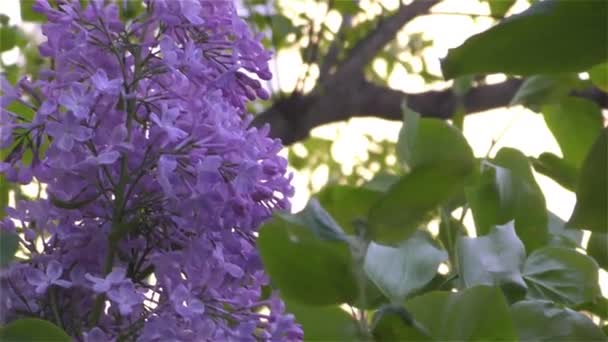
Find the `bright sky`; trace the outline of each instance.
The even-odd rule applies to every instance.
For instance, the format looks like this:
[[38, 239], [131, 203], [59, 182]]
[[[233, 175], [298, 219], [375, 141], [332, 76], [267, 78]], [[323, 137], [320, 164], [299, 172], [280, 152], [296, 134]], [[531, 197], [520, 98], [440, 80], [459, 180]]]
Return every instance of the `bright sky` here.
[[[500, 138], [494, 149], [494, 153], [504, 146], [517, 148], [529, 156], [537, 156], [543, 152], [551, 152], [559, 156], [562, 155], [558, 145], [546, 126], [542, 116], [519, 106], [514, 108], [494, 110], [466, 117], [464, 133], [476, 156], [485, 156], [493, 140]], [[445, 56], [447, 49], [457, 46], [470, 36], [491, 26], [492, 21], [487, 18], [480, 18], [474, 21], [467, 16], [448, 14], [419, 17], [406, 28], [397, 39], [406, 40], [409, 33], [424, 32], [426, 37], [434, 40], [435, 44], [425, 55], [426, 60], [432, 70], [439, 75], [439, 59]], [[319, 128], [313, 131], [313, 135], [336, 141], [332, 152], [337, 160], [348, 165], [365, 156], [367, 141], [363, 139], [363, 134], [370, 134], [375, 137], [395, 141], [401, 124], [377, 119], [359, 119], [344, 123], [338, 123]], [[544, 193], [548, 209], [564, 220], [569, 218], [575, 203], [575, 195], [543, 175], [535, 174], [536, 178]], [[274, 87], [289, 91], [293, 88], [300, 72], [295, 66], [302, 65], [298, 48], [280, 52], [276, 61]], [[433, 12], [490, 14], [488, 6], [475, 0], [447, 0], [434, 8]], [[423, 80], [418, 75], [409, 74], [398, 65], [389, 78], [389, 85], [394, 88], [410, 92], [425, 91]], [[294, 180], [296, 191], [293, 206], [296, 211], [302, 209], [310, 195], [307, 190], [307, 184], [311, 174], [296, 173]], [[295, 12], [308, 11], [313, 17], [317, 11], [320, 17], [325, 11], [315, 4], [316, 0], [278, 0], [281, 5], [287, 6]], [[0, 4], [0, 13], [9, 15], [11, 24], [20, 24], [19, 1], [13, 0], [3, 0]], [[360, 0], [360, 6], [367, 11], [363, 15], [373, 16], [379, 9], [370, 5], [370, 0]], [[339, 26], [340, 18], [336, 13], [330, 13], [325, 23], [334, 30]], [[16, 49], [2, 54], [4, 61], [10, 63], [16, 61], [17, 53]], [[604, 296], [608, 296], [608, 274], [604, 271], [600, 271]], [[514, 14], [527, 8], [527, 1], [519, 0], [511, 10]], [[392, 9], [398, 7], [399, 0], [384, 0], [385, 6]], [[314, 180], [321, 183], [325, 182], [327, 175], [316, 174]], [[472, 227], [472, 217], [467, 217], [468, 225]], [[497, 83], [505, 78], [495, 76]], [[314, 83], [314, 79], [309, 79], [309, 88]], [[318, 76], [318, 71], [313, 70], [313, 77]], [[382, 65], [373, 65], [380, 69]]]

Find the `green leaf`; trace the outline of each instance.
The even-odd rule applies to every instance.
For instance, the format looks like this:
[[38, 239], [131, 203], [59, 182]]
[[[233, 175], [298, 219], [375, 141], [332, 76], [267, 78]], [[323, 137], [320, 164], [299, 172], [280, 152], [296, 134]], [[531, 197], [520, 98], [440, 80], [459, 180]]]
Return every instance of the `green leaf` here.
[[467, 188], [466, 193], [473, 215], [478, 235], [487, 234], [492, 226], [504, 224], [514, 219], [517, 234], [529, 252], [546, 244], [548, 240], [547, 221], [547, 215], [544, 196], [531, 171], [529, 161], [520, 151], [509, 148], [503, 148], [497, 154], [493, 163], [484, 163], [482, 173], [477, 184]]
[[310, 306], [290, 301], [286, 301], [286, 311], [293, 314], [296, 318], [297, 322], [301, 325], [304, 332], [304, 341], [353, 341], [362, 340], [356, 320], [338, 306], [328, 306], [324, 307]]
[[566, 189], [571, 191], [575, 191], [578, 171], [574, 166], [552, 153], [546, 152], [540, 154], [538, 158], [532, 158], [530, 159], [536, 171], [552, 179]]
[[400, 177], [396, 175], [387, 173], [379, 172], [368, 182], [363, 185], [363, 188], [379, 192], [385, 192], [396, 183], [399, 181]]
[[20, 0], [20, 4], [21, 18], [23, 21], [36, 22], [45, 22], [46, 20], [46, 16], [40, 13], [36, 12], [32, 9], [32, 6], [35, 2], [31, 0]]
[[461, 237], [458, 241], [457, 246], [458, 263], [460, 271], [460, 276], [466, 288], [481, 285], [501, 286], [509, 299], [513, 301], [524, 297], [527, 287], [522, 277], [521, 270], [525, 260], [525, 252], [523, 244], [516, 234], [512, 222], [508, 225], [495, 227], [488, 235], [476, 238]]
[[5, 326], [0, 329], [0, 340], [7, 342], [29, 342], [34, 341], [57, 342], [68, 342], [72, 340], [64, 331], [49, 321], [35, 318], [26, 318], [14, 321]]
[[568, 73], [569, 74], [546, 75], [536, 75], [526, 78], [510, 102], [510, 106], [517, 105], [523, 105], [535, 111], [540, 111], [541, 106], [550, 103], [557, 102], [565, 96], [580, 82], [576, 74]]
[[381, 192], [361, 187], [357, 187], [342, 185], [330, 185], [322, 189], [316, 196], [321, 204], [337, 222], [338, 224], [350, 234], [354, 234], [355, 230], [353, 223], [355, 220], [364, 219], [371, 206], [382, 196]]
[[372, 322], [372, 333], [376, 341], [430, 341], [430, 337], [426, 329], [413, 319], [410, 314], [405, 308], [395, 305], [386, 305], [375, 312]]
[[378, 244], [372, 242], [368, 247], [363, 267], [367, 275], [387, 297], [394, 302], [401, 303], [412, 292], [425, 286], [436, 275], [439, 264], [447, 259], [447, 253], [435, 245], [427, 232], [419, 231], [395, 248]]
[[473, 153], [470, 147], [460, 131], [443, 120], [427, 118], [422, 118], [416, 113], [405, 107], [404, 112], [404, 123], [399, 134], [399, 139], [397, 143], [397, 150], [398, 158], [412, 170], [421, 167], [429, 165], [445, 165], [448, 163], [454, 164], [455, 167], [467, 170], [472, 168], [474, 161]]
[[588, 242], [587, 249], [587, 254], [595, 259], [599, 266], [607, 270], [608, 270], [608, 234], [601, 233], [597, 232], [593, 232]]
[[144, 10], [143, 1], [138, 1], [128, 0], [130, 1], [125, 1], [118, 4], [120, 16], [122, 20], [134, 19]]
[[589, 74], [591, 82], [596, 86], [606, 92], [608, 92], [608, 62], [600, 64], [595, 66], [589, 70]]
[[516, 340], [517, 336], [513, 326], [506, 301], [500, 289], [486, 286], [478, 286], [455, 293], [451, 292], [433, 292], [416, 297], [408, 301], [405, 306], [415, 319], [425, 327], [435, 341], [477, 341]]
[[550, 239], [550, 245], [557, 247], [577, 248], [581, 247], [583, 237], [583, 233], [581, 230], [571, 229], [566, 227], [566, 222], [551, 212], [548, 212]]
[[463, 189], [463, 184], [473, 169], [474, 159], [470, 146], [457, 128], [450, 126], [446, 121], [435, 119], [421, 119], [418, 114], [405, 107], [404, 112], [404, 121], [397, 146], [397, 152], [401, 162], [408, 166], [409, 172], [391, 187], [386, 194], [369, 210], [369, 225], [373, 239], [382, 242], [388, 242], [405, 239], [415, 231], [417, 227], [434, 216], [437, 207], [448, 200]]
[[594, 260], [588, 256], [579, 253], [572, 249], [557, 247], [546, 247], [532, 253], [527, 259], [524, 265], [524, 278], [528, 286], [528, 298], [535, 299], [546, 299], [571, 306], [591, 301], [599, 294], [598, 277], [598, 266]]
[[608, 217], [607, 213], [608, 203], [608, 166], [608, 128], [603, 128], [587, 155], [582, 165], [577, 186], [577, 200], [574, 211], [569, 220], [568, 225], [573, 227], [587, 229], [595, 232], [608, 233]]
[[320, 238], [325, 240], [346, 241], [346, 235], [339, 224], [335, 221], [331, 215], [324, 209], [316, 198], [311, 198], [304, 209], [295, 215], [282, 215], [282, 218], [294, 224], [304, 226], [311, 230]]
[[6, 231], [0, 231], [0, 267], [4, 267], [11, 261], [14, 259], [14, 256], [17, 251], [19, 243], [19, 237], [15, 233], [11, 233]]
[[605, 341], [606, 337], [598, 326], [593, 323], [587, 316], [568, 308], [563, 308], [550, 301], [540, 300], [529, 300], [516, 303], [511, 307], [511, 316], [515, 325], [520, 341]]
[[516, 1], [517, 0], [483, 0], [483, 1], [488, 3], [492, 16], [500, 18], [504, 17], [504, 16], [513, 5]]
[[563, 99], [560, 103], [543, 106], [542, 112], [547, 125], [556, 139], [559, 145], [565, 160], [578, 169], [581, 165], [589, 149], [603, 126], [603, 118], [600, 107], [593, 102], [584, 99], [572, 97], [568, 97]]
[[502, 73], [524, 75], [529, 75], [545, 73], [576, 72], [583, 71], [596, 64], [606, 61], [608, 57], [608, 30], [606, 30], [606, 15], [608, 8], [608, 2], [601, 1], [548, 0], [537, 2], [522, 13], [508, 17], [493, 27], [468, 39], [459, 47], [449, 50], [447, 56], [442, 62], [442, 70], [446, 79], [468, 74]]
[[372, 240], [380, 242], [390, 242], [401, 241], [415, 232], [417, 228], [436, 215], [437, 207], [451, 198], [461, 190], [470, 170], [463, 170], [452, 164], [447, 164], [443, 166], [434, 166], [419, 167], [403, 177], [395, 184], [389, 190], [370, 210], [368, 223]]
[[10, 50], [16, 46], [17, 36], [17, 30], [16, 26], [0, 26], [0, 53]]
[[294, 301], [311, 305], [329, 305], [355, 301], [358, 293], [352, 266], [349, 248], [346, 244], [340, 241], [333, 241], [321, 240], [309, 229], [284, 218], [283, 215], [275, 215], [273, 219], [267, 223], [261, 228], [257, 242], [262, 260], [273, 284], [280, 289], [283, 296]]

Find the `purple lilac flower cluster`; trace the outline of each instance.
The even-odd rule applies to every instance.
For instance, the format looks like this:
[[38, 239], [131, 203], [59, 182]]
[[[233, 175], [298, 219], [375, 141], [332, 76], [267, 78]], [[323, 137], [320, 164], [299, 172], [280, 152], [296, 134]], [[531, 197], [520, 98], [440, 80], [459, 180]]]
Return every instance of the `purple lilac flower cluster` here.
[[[21, 80], [15, 89], [2, 79], [0, 147], [10, 151], [0, 166], [0, 172], [11, 181], [25, 183], [35, 180], [46, 185], [47, 198], [17, 203], [0, 223], [1, 230], [19, 234], [24, 260], [12, 262], [0, 275], [0, 321], [7, 322], [23, 317], [41, 317], [61, 326], [78, 340], [93, 341], [126, 340], [161, 341], [221, 340], [225, 341], [302, 340], [302, 331], [275, 292], [267, 291], [268, 281], [255, 247], [256, 228], [276, 210], [287, 210], [293, 190], [286, 174], [286, 161], [277, 155], [282, 145], [267, 136], [268, 128], [250, 128], [251, 116], [246, 114], [245, 101], [268, 96], [257, 79], [269, 80], [269, 55], [236, 12], [232, 0], [146, 0], [143, 14], [126, 22], [120, 19], [118, 5], [104, 0], [92, 0], [83, 8], [78, 0], [37, 0], [33, 8], [49, 18], [42, 30], [47, 39], [40, 47], [41, 54], [52, 61], [51, 68], [40, 73], [38, 81]], [[30, 108], [35, 114], [29, 118], [9, 110], [11, 102]], [[32, 154], [31, 161], [24, 163], [23, 153]]]

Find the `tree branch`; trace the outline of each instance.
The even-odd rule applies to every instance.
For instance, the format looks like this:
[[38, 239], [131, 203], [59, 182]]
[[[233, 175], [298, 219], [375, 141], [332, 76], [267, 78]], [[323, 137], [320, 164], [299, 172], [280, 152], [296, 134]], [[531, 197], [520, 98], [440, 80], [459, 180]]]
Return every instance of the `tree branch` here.
[[[425, 117], [448, 119], [455, 113], [458, 100], [451, 89], [418, 93], [407, 93], [377, 85], [360, 78], [351, 82], [349, 87], [325, 88], [324, 93], [303, 95], [297, 94], [287, 98], [277, 100], [273, 106], [255, 118], [253, 125], [260, 126], [267, 123], [271, 125], [271, 136], [279, 138], [287, 145], [305, 139], [313, 128], [324, 124], [347, 120], [354, 117], [376, 117], [391, 120], [401, 120], [402, 116], [401, 104], [405, 99], [410, 108]], [[484, 111], [508, 106], [523, 80], [519, 79], [511, 79], [498, 84], [478, 86], [472, 89], [465, 95], [463, 102], [467, 115]], [[595, 87], [580, 91], [575, 91], [571, 95], [589, 99], [604, 108], [608, 108], [608, 95]]]
[[430, 8], [439, 2], [439, 0], [416, 0], [406, 6], [401, 6], [396, 13], [391, 16], [381, 20], [377, 28], [370, 31], [367, 36], [357, 43], [349, 53], [349, 55], [339, 67], [336, 73], [336, 77], [340, 79], [339, 74], [360, 73], [364, 66], [368, 64], [386, 44], [392, 41], [401, 28], [410, 21], [418, 16], [429, 12]]

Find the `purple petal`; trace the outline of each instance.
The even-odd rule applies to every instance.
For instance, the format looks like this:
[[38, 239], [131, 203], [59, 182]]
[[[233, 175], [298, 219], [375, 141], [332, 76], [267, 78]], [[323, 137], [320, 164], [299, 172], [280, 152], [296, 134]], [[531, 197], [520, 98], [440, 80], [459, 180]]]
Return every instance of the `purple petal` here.
[[63, 272], [63, 269], [62, 264], [55, 260], [51, 260], [47, 266], [46, 271], [46, 275], [49, 281], [51, 281], [51, 282], [60, 278]]

